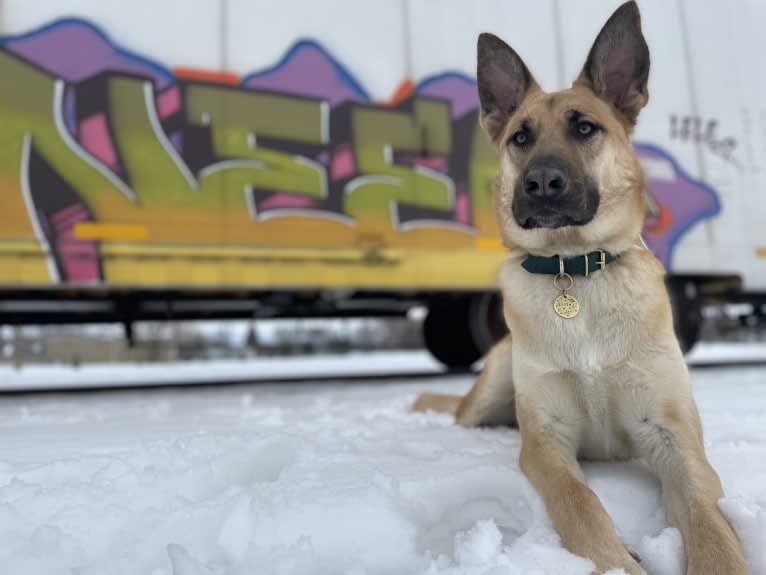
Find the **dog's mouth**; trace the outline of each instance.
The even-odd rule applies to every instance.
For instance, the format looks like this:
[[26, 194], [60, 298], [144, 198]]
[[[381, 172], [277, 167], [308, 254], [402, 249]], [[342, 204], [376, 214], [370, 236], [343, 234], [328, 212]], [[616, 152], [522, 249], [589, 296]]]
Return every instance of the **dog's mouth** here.
[[571, 226], [583, 226], [592, 221], [596, 214], [600, 203], [598, 188], [594, 185], [583, 189], [571, 190], [564, 197], [553, 199], [548, 198], [542, 199], [535, 198], [523, 194], [515, 195], [511, 208], [513, 217], [521, 228], [527, 230], [542, 228], [553, 229]]
[[549, 228], [553, 229], [573, 225], [579, 225], [576, 219], [566, 214], [559, 213], [551, 210], [544, 210], [517, 220], [520, 226], [524, 229]]
[[528, 229], [545, 228], [554, 229], [569, 226], [581, 226], [586, 224], [593, 219], [593, 214], [573, 214], [555, 210], [550, 208], [544, 208], [524, 213], [515, 213], [514, 215], [517, 222], [523, 229]]

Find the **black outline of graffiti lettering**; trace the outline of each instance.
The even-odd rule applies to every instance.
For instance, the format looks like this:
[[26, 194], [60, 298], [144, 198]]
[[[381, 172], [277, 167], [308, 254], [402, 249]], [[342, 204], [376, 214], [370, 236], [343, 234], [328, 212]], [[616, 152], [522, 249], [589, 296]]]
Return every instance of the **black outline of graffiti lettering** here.
[[720, 124], [718, 119], [712, 118], [704, 119], [700, 116], [684, 114], [685, 115], [671, 114], [669, 118], [669, 135], [671, 140], [677, 140], [683, 142], [691, 142], [704, 145], [710, 152], [727, 162], [736, 165], [740, 165], [734, 154], [738, 146], [737, 139], [731, 136], [718, 138], [717, 131]]

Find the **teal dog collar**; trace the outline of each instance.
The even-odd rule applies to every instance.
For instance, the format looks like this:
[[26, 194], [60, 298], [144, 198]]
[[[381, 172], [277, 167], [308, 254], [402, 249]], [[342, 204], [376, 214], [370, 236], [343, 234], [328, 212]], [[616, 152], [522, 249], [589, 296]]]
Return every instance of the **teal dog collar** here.
[[563, 273], [571, 275], [578, 275], [587, 276], [591, 273], [600, 269], [604, 269], [606, 265], [616, 260], [619, 256], [602, 250], [598, 250], [582, 255], [562, 258], [558, 256], [547, 257], [530, 255], [521, 263], [522, 267], [529, 273], [552, 275], [556, 275], [562, 273], [562, 261], [563, 263]]

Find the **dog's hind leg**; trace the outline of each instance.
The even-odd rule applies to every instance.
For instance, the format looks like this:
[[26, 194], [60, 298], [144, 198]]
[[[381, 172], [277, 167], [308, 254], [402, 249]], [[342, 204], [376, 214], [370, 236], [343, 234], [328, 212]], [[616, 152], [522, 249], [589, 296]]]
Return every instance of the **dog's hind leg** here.
[[514, 400], [514, 390], [511, 371], [511, 336], [508, 335], [491, 349], [487, 356], [483, 370], [467, 395], [463, 396], [424, 393], [419, 396], [413, 407], [417, 411], [431, 410], [454, 413], [458, 424], [469, 427], [487, 425], [515, 425], [516, 419]]
[[455, 414], [464, 396], [457, 395], [443, 394], [424, 392], [419, 395], [412, 407], [413, 411], [431, 411]]
[[462, 399], [456, 413], [456, 420], [460, 425], [470, 427], [476, 426], [509, 425], [516, 425], [515, 394], [512, 376], [512, 361], [511, 357], [512, 347], [511, 335], [509, 333], [493, 347], [487, 356], [481, 373], [468, 394]]

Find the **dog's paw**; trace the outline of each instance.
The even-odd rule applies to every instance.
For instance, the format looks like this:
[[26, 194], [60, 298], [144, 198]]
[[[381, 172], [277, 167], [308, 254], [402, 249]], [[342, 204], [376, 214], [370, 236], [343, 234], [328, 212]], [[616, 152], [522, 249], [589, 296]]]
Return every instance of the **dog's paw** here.
[[638, 563], [641, 563], [641, 557], [639, 553], [631, 546], [629, 544], [625, 543], [625, 547], [630, 556]]
[[624, 571], [630, 575], [648, 575], [646, 571], [635, 561], [632, 561], [629, 565], [621, 567]]
[[630, 563], [615, 565], [603, 570], [597, 570], [593, 572], [593, 575], [612, 575], [618, 573], [622, 574], [623, 572], [629, 575], [648, 575], [646, 571], [637, 563], [635, 561], [631, 561]]
[[639, 554], [630, 546], [624, 543], [624, 547], [620, 549], [615, 549], [616, 553], [608, 557], [593, 559], [597, 566], [597, 570], [593, 573], [599, 575], [616, 571], [621, 569], [626, 573], [630, 575], [648, 575], [639, 563], [641, 559]]

